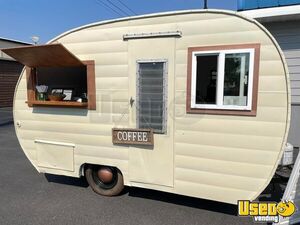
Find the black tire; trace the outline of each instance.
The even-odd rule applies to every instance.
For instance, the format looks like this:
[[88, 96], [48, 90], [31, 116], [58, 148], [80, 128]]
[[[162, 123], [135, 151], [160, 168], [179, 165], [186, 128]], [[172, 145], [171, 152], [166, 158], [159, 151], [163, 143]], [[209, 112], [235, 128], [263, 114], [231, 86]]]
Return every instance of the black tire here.
[[98, 170], [102, 167], [101, 166], [93, 165], [87, 165], [85, 169], [85, 176], [88, 183], [92, 189], [92, 190], [98, 194], [105, 196], [115, 196], [121, 193], [122, 190], [124, 189], [123, 176], [119, 170], [117, 168], [113, 167], [108, 167], [113, 173], [113, 178], [111, 182], [109, 183], [103, 183], [97, 175]]

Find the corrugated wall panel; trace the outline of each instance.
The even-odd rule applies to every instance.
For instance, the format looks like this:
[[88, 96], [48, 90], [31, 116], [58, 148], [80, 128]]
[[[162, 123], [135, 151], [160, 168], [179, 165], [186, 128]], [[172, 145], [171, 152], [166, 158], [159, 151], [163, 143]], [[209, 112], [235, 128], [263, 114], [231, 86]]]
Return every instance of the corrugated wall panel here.
[[0, 108], [3, 107], [12, 107], [13, 103], [13, 98], [16, 84], [19, 78], [19, 76], [23, 67], [20, 63], [14, 61], [0, 60]]
[[282, 49], [286, 57], [291, 77], [292, 104], [296, 104], [300, 103], [299, 95], [297, 89], [294, 84], [294, 80], [300, 80], [300, 30], [299, 21], [285, 21], [287, 22], [267, 23], [263, 25], [272, 33], [278, 42]]
[[300, 126], [299, 122], [300, 120], [300, 107], [297, 105], [300, 104], [300, 30], [299, 21], [298, 20], [294, 21], [288, 21], [268, 23], [264, 24], [267, 28], [274, 36], [278, 42], [282, 49], [286, 58], [289, 69], [290, 76], [291, 90], [292, 114], [291, 120], [291, 124], [288, 141], [296, 147], [300, 147], [300, 138], [299, 140]]

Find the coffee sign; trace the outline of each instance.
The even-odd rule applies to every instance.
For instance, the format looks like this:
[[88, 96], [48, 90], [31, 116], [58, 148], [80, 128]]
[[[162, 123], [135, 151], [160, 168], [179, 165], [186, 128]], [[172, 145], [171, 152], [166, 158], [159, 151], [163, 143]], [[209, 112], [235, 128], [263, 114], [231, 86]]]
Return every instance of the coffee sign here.
[[112, 138], [113, 144], [121, 144], [140, 145], [152, 145], [154, 144], [153, 135], [153, 130], [151, 129], [140, 129], [122, 128], [113, 128], [112, 131]]

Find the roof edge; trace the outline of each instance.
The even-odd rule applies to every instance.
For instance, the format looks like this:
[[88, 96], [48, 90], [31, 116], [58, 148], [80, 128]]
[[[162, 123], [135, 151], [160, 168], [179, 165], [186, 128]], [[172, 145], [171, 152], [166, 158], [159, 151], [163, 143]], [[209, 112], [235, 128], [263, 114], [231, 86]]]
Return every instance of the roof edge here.
[[0, 40], [2, 40], [16, 43], [21, 44], [28, 45], [32, 45], [32, 43], [20, 41], [15, 39], [11, 39], [2, 37], [0, 37]]
[[[246, 16], [242, 16], [236, 11], [229, 10], [213, 9], [193, 9], [191, 10], [185, 10], [173, 11], [154, 13], [146, 14], [134, 16], [118, 18], [116, 19], [102, 20], [104, 21], [95, 22], [81, 26], [71, 29], [51, 39], [46, 43], [48, 44], [54, 42], [63, 37], [69, 34], [77, 31], [95, 26], [103, 25], [113, 23], [120, 22], [129, 21], [137, 19], [150, 18], [155, 17], [168, 16], [185, 14], [202, 13], [221, 13], [233, 15], [236, 15], [240, 17], [248, 17]], [[250, 16], [248, 19], [253, 20]]]
[[300, 17], [300, 5], [290, 5], [288, 6], [273, 7], [267, 8], [256, 9], [241, 11], [237, 12], [242, 15], [245, 15], [249, 17], [257, 19], [260, 21], [266, 19], [275, 21], [281, 19], [282, 20], [286, 19], [284, 18], [299, 19]]

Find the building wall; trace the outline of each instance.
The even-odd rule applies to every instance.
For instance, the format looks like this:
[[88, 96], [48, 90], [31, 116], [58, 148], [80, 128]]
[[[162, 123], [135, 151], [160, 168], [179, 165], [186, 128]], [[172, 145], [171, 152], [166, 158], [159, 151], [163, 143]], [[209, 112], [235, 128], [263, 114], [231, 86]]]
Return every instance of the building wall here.
[[13, 60], [12, 58], [3, 52], [1, 50], [3, 48], [18, 47], [16, 46], [24, 45], [22, 44], [11, 41], [3, 39], [0, 38], [0, 55], [0, 59], [6, 59]]
[[300, 147], [300, 85], [300, 20], [296, 21], [289, 21], [279, 22], [265, 23], [264, 26], [271, 32], [278, 42], [282, 49], [285, 55], [288, 64], [290, 76], [291, 87], [292, 103], [292, 107], [291, 124], [288, 141], [296, 147]]
[[285, 6], [289, 5], [300, 4], [300, 0], [255, 0], [257, 1], [249, 0], [238, 0], [238, 9], [239, 11], [246, 10], [255, 9], [272, 7]]
[[13, 101], [14, 92], [16, 84], [23, 67], [23, 65], [17, 62], [13, 61], [4, 60], [0, 60], [0, 108], [5, 107], [12, 107]]
[[[5, 107], [12, 107], [13, 103], [13, 99], [15, 87], [18, 79], [23, 67], [23, 65], [15, 61], [9, 56], [5, 54], [0, 50], [0, 108]], [[17, 47], [17, 46], [28, 45], [25, 43], [21, 43], [0, 38], [0, 49], [4, 48]]]

